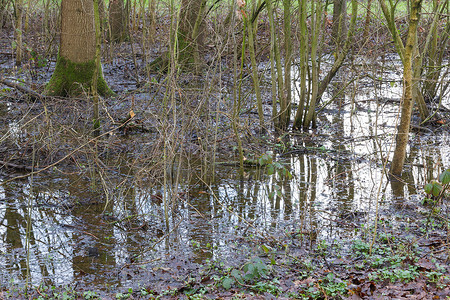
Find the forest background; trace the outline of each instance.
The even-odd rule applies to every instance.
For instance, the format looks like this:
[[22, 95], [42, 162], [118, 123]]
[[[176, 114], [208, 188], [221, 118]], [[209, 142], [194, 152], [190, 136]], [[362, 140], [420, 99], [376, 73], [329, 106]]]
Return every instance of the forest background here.
[[[207, 193], [213, 207], [219, 206], [222, 227], [234, 217], [251, 233], [246, 243], [259, 245], [238, 258], [239, 265], [216, 266], [214, 251], [221, 252], [221, 235], [202, 245], [190, 240], [191, 246], [210, 253], [199, 260], [209, 272], [176, 281], [175, 288], [162, 288], [169, 279], [157, 281], [156, 288], [142, 279], [138, 285], [113, 294], [128, 297], [184, 296], [256, 297], [262, 293], [291, 298], [362, 297], [400, 292], [406, 295], [448, 295], [449, 230], [448, 209], [448, 188], [450, 179], [448, 138], [450, 1], [323, 0], [273, 1], [231, 1], [183, 0], [179, 2], [76, 0], [51, 1], [0, 0], [2, 112], [1, 157], [3, 195], [17, 195], [28, 189], [35, 191], [24, 197], [25, 211], [8, 218], [10, 198], [4, 196], [5, 253], [15, 253], [10, 249], [23, 248], [25, 253], [14, 256], [19, 263], [2, 262], [7, 268], [2, 296], [31, 294], [50, 298], [62, 295], [61, 286], [69, 287], [75, 280], [57, 285], [56, 272], [42, 271], [32, 277], [33, 254], [37, 265], [48, 265], [30, 250], [35, 248], [32, 225], [43, 194], [41, 185], [69, 179], [68, 191], [63, 196], [53, 189], [45, 204], [64, 209], [69, 215], [82, 207], [87, 220], [93, 216], [109, 217], [108, 226], [162, 233], [146, 251], [156, 251], [163, 240], [171, 244], [184, 223], [193, 220], [179, 211], [193, 209], [203, 220], [210, 222], [215, 209], [196, 205], [192, 200]], [[337, 163], [326, 176], [330, 182], [353, 173], [354, 163], [374, 164], [381, 175], [377, 177], [370, 204], [357, 207], [364, 215], [354, 232], [359, 241], [343, 249], [347, 256], [343, 261], [350, 269], [343, 268], [341, 252], [334, 249], [336, 236], [320, 234], [328, 226], [345, 223], [340, 219], [353, 207], [339, 208], [317, 223], [317, 209], [313, 206], [317, 186], [326, 185], [318, 179], [317, 159]], [[241, 212], [242, 206], [227, 205], [219, 192], [223, 179], [242, 187], [244, 181], [259, 181], [266, 192], [255, 199], [270, 202], [275, 212], [293, 204], [292, 194], [299, 189], [298, 215], [280, 232], [258, 226], [252, 216]], [[395, 215], [406, 208], [421, 223], [415, 232], [395, 240], [403, 216], [387, 226], [381, 210], [384, 197], [396, 200]], [[119, 267], [120, 271], [155, 262], [141, 252], [129, 251], [130, 258]], [[98, 297], [96, 287], [104, 292], [104, 281], [93, 280], [80, 290], [70, 289], [71, 296]], [[86, 257], [101, 257], [100, 252], [118, 252], [111, 244], [93, 245], [91, 241], [82, 247]], [[353, 131], [363, 111], [372, 122], [370, 132], [360, 136]], [[358, 145], [345, 148], [345, 143], [360, 139], [374, 147], [361, 155]], [[389, 259], [380, 262], [385, 247], [377, 243], [390, 243]], [[300, 158], [308, 162], [306, 167], [285, 161]], [[368, 270], [359, 265], [361, 258], [373, 262]], [[86, 271], [78, 272], [74, 266], [73, 277], [82, 279]], [[128, 281], [119, 280], [116, 288], [128, 286]], [[287, 255], [289, 248], [300, 250], [294, 255]], [[341, 135], [350, 121], [351, 132]], [[158, 210], [144, 212], [148, 204]], [[393, 117], [378, 123], [386, 113]], [[358, 100], [369, 89], [370, 97]], [[408, 207], [408, 198], [419, 201]], [[332, 263], [324, 259], [329, 254], [334, 258]], [[383, 226], [385, 235], [379, 233], [378, 225]], [[78, 233], [85, 232], [77, 222]], [[21, 288], [14, 288], [14, 277]], [[236, 232], [235, 241], [244, 235]], [[51, 286], [58, 286], [53, 296]]]

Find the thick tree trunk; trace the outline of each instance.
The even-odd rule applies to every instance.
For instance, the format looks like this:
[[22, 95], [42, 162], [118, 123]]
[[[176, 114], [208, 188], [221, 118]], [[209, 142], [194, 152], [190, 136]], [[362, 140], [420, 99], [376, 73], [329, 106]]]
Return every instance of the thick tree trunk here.
[[7, 15], [8, 2], [5, 0], [0, 0], [0, 29], [4, 27], [6, 25]]
[[407, 39], [404, 54], [404, 58], [403, 63], [404, 67], [403, 78], [403, 82], [404, 82], [400, 124], [398, 128], [396, 139], [396, 145], [390, 171], [390, 173], [397, 176], [401, 175], [404, 164], [406, 154], [406, 150], [409, 138], [411, 116], [413, 105], [413, 72], [412, 67], [414, 47], [416, 42], [417, 26], [419, 21], [421, 4], [422, 0], [412, 0], [409, 26]]
[[345, 40], [347, 33], [347, 0], [334, 0], [333, 11], [332, 35], [333, 40], [335, 44], [340, 47]]
[[[202, 63], [200, 59], [200, 53], [204, 48], [204, 42], [206, 23], [205, 25], [204, 14], [206, 6], [206, 0], [182, 0], [181, 3], [180, 16], [178, 24], [178, 29], [176, 33], [176, 61], [181, 69], [186, 70], [193, 70], [198, 73], [201, 67]], [[172, 53], [166, 53], [149, 64], [149, 71], [167, 72]]]
[[109, 95], [113, 93], [108, 87], [103, 77], [101, 66], [97, 66], [95, 61], [96, 51], [95, 21], [94, 18], [94, 6], [92, 0], [63, 0], [61, 4], [61, 31], [60, 46], [57, 63], [53, 74], [46, 88], [46, 93], [50, 95], [68, 96], [78, 94], [84, 90], [88, 90], [91, 86], [94, 74], [98, 73], [97, 83], [97, 87], [99, 95]]
[[153, 42], [156, 26], [156, 0], [148, 0], [148, 11], [149, 23], [147, 27], [148, 33], [148, 38], [151, 43]]
[[123, 0], [111, 0], [109, 8], [109, 15], [110, 37], [112, 42], [122, 42], [126, 37], [125, 19], [124, 4]]
[[200, 62], [198, 58], [200, 50], [203, 50], [205, 31], [205, 23], [203, 15], [206, 4], [206, 0], [182, 0], [179, 26], [178, 31], [178, 61], [181, 66], [186, 69], [198, 69]]

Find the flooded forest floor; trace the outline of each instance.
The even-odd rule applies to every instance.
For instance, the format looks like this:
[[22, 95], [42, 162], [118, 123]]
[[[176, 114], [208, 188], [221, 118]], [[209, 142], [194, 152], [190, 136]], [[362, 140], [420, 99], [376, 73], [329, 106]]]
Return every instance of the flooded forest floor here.
[[[393, 145], [401, 95], [401, 68], [397, 57], [388, 51], [378, 55], [356, 49], [322, 100], [336, 99], [319, 113], [318, 127], [308, 132], [289, 132], [278, 136], [270, 125], [271, 111], [270, 67], [268, 61], [260, 58], [264, 112], [268, 128], [260, 131], [253, 97], [250, 64], [246, 62], [240, 92], [245, 97], [237, 120], [232, 119], [234, 87], [231, 51], [217, 58], [213, 48], [204, 56], [208, 66], [200, 77], [182, 72], [173, 77], [148, 72], [144, 65], [165, 51], [159, 43], [146, 53], [138, 42], [104, 46], [103, 67], [105, 78], [116, 95], [101, 100], [102, 127], [99, 137], [92, 134], [92, 101], [87, 94], [78, 98], [34, 97], [26, 88], [41, 93], [54, 68], [57, 46], [46, 45], [39, 34], [27, 36], [28, 59], [20, 68], [14, 65], [11, 30], [1, 32], [0, 75], [2, 80], [0, 100], [0, 299], [351, 299], [445, 299], [450, 297], [450, 213], [448, 191], [438, 198], [427, 196], [423, 188], [450, 167], [449, 111], [450, 103], [448, 93], [438, 109], [439, 120], [420, 126], [415, 113], [404, 175], [398, 182], [390, 182], [385, 175]], [[244, 175], [239, 174], [237, 138], [242, 140], [245, 158]], [[235, 136], [231, 123], [238, 122], [240, 137]], [[329, 63], [324, 56], [323, 67]]]

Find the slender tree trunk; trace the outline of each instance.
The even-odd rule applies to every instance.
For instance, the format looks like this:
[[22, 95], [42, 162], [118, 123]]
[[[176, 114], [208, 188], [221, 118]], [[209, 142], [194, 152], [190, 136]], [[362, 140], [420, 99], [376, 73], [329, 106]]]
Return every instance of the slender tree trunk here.
[[23, 27], [23, 0], [16, 0], [15, 7], [15, 40], [16, 46], [16, 65], [19, 66], [22, 64], [23, 54], [23, 41], [22, 43], [23, 35], [23, 31], [22, 33]]
[[91, 86], [91, 90], [93, 102], [93, 136], [100, 136], [100, 126], [99, 107], [98, 84], [99, 73], [101, 70], [101, 26], [99, 10], [99, 0], [94, 0], [94, 14], [95, 36], [95, 57], [94, 59], [96, 67], [94, 70]]
[[261, 94], [260, 89], [260, 82], [258, 73], [258, 69], [256, 59], [254, 35], [254, 24], [250, 18], [244, 18], [247, 23], [248, 38], [249, 46], [248, 44], [251, 61], [252, 69], [252, 74], [253, 84], [256, 96], [257, 107], [260, 124], [260, 128], [263, 129], [264, 127], [264, 118], [263, 111]]
[[111, 95], [112, 91], [108, 87], [103, 77], [101, 67], [95, 63], [96, 49], [96, 41], [94, 13], [94, 4], [92, 0], [62, 0], [61, 7], [61, 32], [59, 53], [55, 70], [49, 82], [46, 87], [46, 93], [50, 95], [68, 96], [81, 93], [84, 90], [89, 90], [96, 71], [98, 75], [97, 82], [97, 90], [100, 95]]
[[[314, 23], [311, 46], [311, 63], [312, 75], [310, 83], [312, 85], [311, 92], [311, 99], [309, 104], [304, 108], [306, 112], [303, 122], [303, 129], [307, 130], [311, 124], [314, 128], [315, 117], [316, 117], [315, 111], [317, 103], [336, 74], [341, 67], [351, 47], [356, 25], [358, 4], [357, 0], [352, 0], [352, 17], [346, 37], [341, 46], [336, 45], [335, 52], [335, 60], [331, 68], [322, 80], [319, 83], [319, 78], [318, 73], [320, 69], [316, 60], [318, 53], [318, 43], [321, 14], [321, 9], [319, 10], [320, 3], [315, 4], [317, 7], [312, 15], [316, 20]], [[294, 122], [294, 128], [296, 129], [300, 128], [300, 122], [303, 112], [298, 110], [296, 114], [296, 119]], [[298, 109], [302, 108], [304, 107], [300, 105]]]
[[300, 73], [300, 91], [299, 104], [294, 121], [293, 128], [296, 129], [300, 129], [302, 126], [305, 106], [307, 106], [307, 89], [306, 84], [308, 64], [308, 39], [306, 17], [307, 19], [307, 11], [306, 0], [299, 0], [299, 5], [300, 13], [299, 11], [300, 35], [300, 65], [299, 69]]
[[420, 13], [422, 0], [411, 0], [411, 8], [407, 39], [404, 54], [404, 59], [403, 63], [404, 67], [403, 78], [403, 93], [401, 111], [400, 124], [398, 128], [396, 139], [396, 145], [390, 171], [390, 173], [397, 176], [401, 175], [404, 164], [406, 154], [406, 150], [409, 138], [411, 116], [413, 104], [413, 73], [412, 66], [414, 49], [416, 41], [417, 27], [420, 17]]
[[284, 24], [284, 47], [285, 51], [284, 66], [284, 89], [283, 94], [282, 101], [280, 101], [280, 124], [282, 129], [284, 130], [288, 128], [290, 123], [291, 107], [291, 76], [292, 54], [291, 31], [291, 0], [283, 0]]
[[25, 20], [23, 28], [24, 28], [24, 32], [28, 32], [29, 24], [29, 17], [32, 11], [31, 6], [31, 5], [35, 2], [31, 0], [27, 0], [26, 3], [26, 9], [24, 18]]
[[317, 0], [313, 0], [312, 5], [312, 32], [313, 30], [311, 45], [311, 65], [312, 73], [311, 82], [312, 86], [311, 95], [311, 99], [303, 124], [303, 129], [307, 130], [314, 118], [318, 92], [319, 82], [319, 72], [316, 59], [318, 50], [319, 37], [321, 20], [322, 12], [322, 8], [321, 1]]
[[449, 3], [444, 3], [434, 0], [433, 2], [434, 8], [433, 12], [434, 18], [430, 28], [421, 58], [423, 58], [425, 67], [422, 66], [425, 79], [421, 92], [424, 97], [426, 102], [429, 102], [435, 98], [441, 93], [445, 92], [446, 89], [439, 89], [440, 84], [439, 84], [442, 71], [444, 68], [442, 63], [445, 58], [448, 51], [450, 32], [450, 16], [448, 13], [446, 17], [447, 21], [447, 25], [440, 31], [438, 24], [443, 21], [441, 15], [444, 14], [444, 10], [447, 5], [447, 11], [448, 9]]
[[279, 127], [278, 126], [278, 115], [277, 98], [278, 100], [277, 93], [277, 71], [276, 66], [279, 62], [276, 60], [277, 54], [277, 46], [275, 30], [275, 23], [274, 19], [273, 12], [272, 2], [268, 0], [267, 5], [269, 19], [270, 33], [270, 51], [271, 73], [271, 80], [272, 102], [272, 119], [274, 123], [275, 128]]

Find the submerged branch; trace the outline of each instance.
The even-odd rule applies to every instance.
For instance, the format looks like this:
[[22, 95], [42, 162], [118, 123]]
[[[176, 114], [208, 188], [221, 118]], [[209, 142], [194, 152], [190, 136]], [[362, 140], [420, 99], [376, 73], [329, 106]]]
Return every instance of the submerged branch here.
[[7, 86], [14, 88], [19, 91], [29, 96], [33, 99], [38, 100], [45, 98], [46, 97], [41, 94], [28, 87], [12, 81], [8, 79], [1, 77], [0, 79], [0, 83], [1, 83]]

